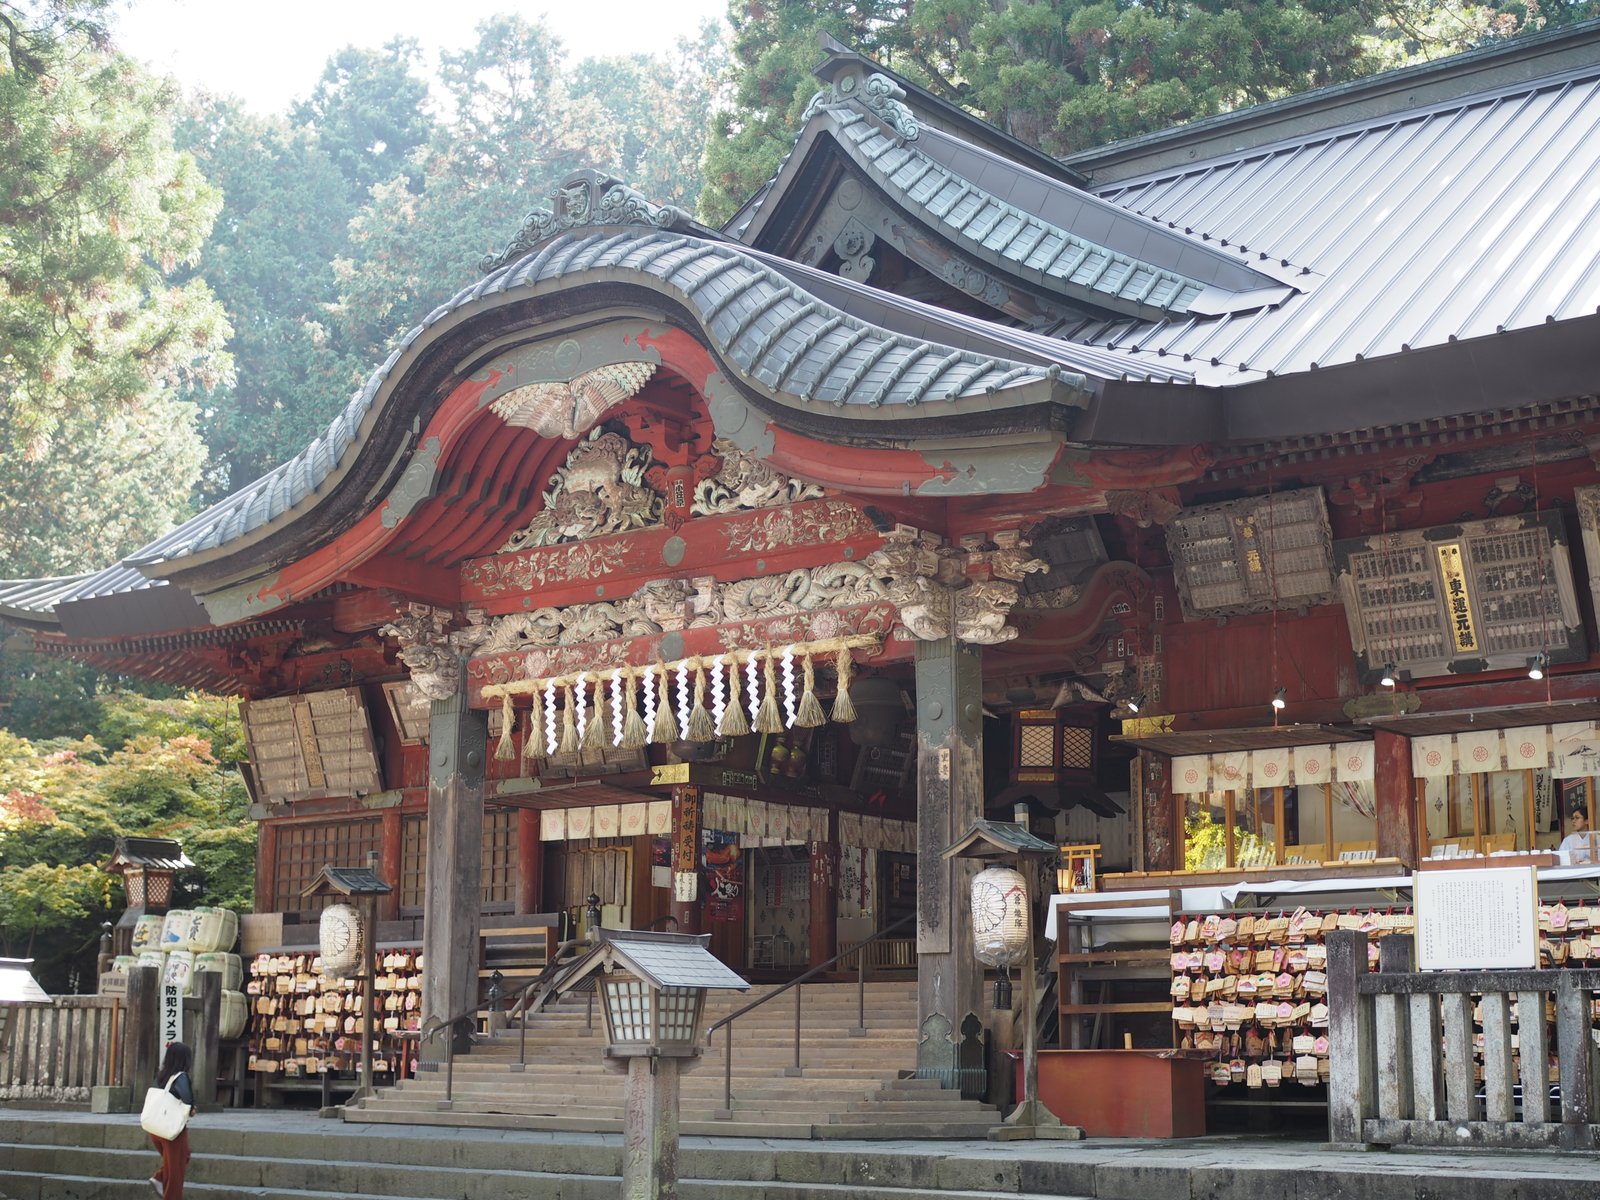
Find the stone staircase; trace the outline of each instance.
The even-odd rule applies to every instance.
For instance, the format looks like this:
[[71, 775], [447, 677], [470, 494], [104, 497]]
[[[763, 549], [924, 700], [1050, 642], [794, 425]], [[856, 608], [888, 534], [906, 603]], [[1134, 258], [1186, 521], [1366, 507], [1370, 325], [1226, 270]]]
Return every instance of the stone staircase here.
[[[916, 1055], [916, 995], [915, 982], [868, 983], [866, 1033], [850, 1036], [859, 1019], [856, 984], [811, 983], [801, 987], [801, 1071], [793, 1073], [793, 992], [740, 1018], [734, 1027], [731, 1111], [724, 1109], [724, 1037], [720, 1030], [697, 1064], [682, 1075], [680, 1131], [687, 1134], [806, 1138], [917, 1137], [981, 1137], [1001, 1119], [995, 1108], [965, 1099], [933, 1080], [910, 1078]], [[411, 1125], [451, 1125], [477, 1128], [615, 1132], [622, 1128], [623, 1077], [605, 1065], [603, 1023], [597, 1008], [590, 1022], [586, 997], [570, 996], [529, 1020], [525, 1066], [519, 1059], [519, 1034], [516, 1028], [479, 1042], [467, 1056], [457, 1056], [448, 1100], [445, 1071], [425, 1071], [345, 1111], [345, 1121]], [[771, 988], [747, 993], [713, 992], [707, 996], [706, 1027]]]

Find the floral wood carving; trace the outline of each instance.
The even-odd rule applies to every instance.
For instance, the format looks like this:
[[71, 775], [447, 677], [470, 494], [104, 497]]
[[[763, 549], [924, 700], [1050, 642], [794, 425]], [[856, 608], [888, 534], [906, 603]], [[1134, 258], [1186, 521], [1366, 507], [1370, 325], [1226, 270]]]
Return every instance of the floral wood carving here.
[[534, 383], [513, 389], [493, 401], [490, 409], [509, 425], [528, 428], [546, 437], [572, 439], [591, 428], [606, 412], [639, 392], [655, 370], [654, 364], [642, 362], [622, 362], [597, 367], [567, 382]]
[[671, 205], [657, 206], [612, 176], [586, 169], [575, 173], [556, 188], [550, 208], [535, 209], [525, 217], [522, 227], [501, 253], [483, 257], [479, 268], [486, 272], [492, 271], [522, 256], [546, 239], [570, 229], [598, 225], [630, 225], [664, 229], [689, 229], [693, 221], [684, 210]]
[[[958, 640], [973, 644], [996, 644], [1015, 639], [1019, 631], [1007, 621], [1019, 598], [1020, 590], [1012, 581], [1049, 567], [1019, 546], [972, 552], [951, 547], [935, 546], [928, 540], [902, 530], [864, 560], [900, 611], [902, 624], [918, 639], [934, 640], [954, 634]], [[968, 572], [986, 571], [995, 578], [973, 578]]]
[[602, 536], [655, 525], [661, 521], [662, 499], [643, 482], [652, 461], [650, 448], [637, 446], [618, 433], [599, 428], [571, 451], [564, 465], [554, 473], [541, 513], [500, 547], [500, 553]]

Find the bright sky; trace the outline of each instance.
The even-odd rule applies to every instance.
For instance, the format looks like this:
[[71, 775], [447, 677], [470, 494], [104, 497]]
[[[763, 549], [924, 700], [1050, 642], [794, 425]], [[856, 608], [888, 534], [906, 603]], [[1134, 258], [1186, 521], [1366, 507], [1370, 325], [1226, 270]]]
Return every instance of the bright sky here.
[[694, 34], [703, 20], [724, 18], [728, 0], [622, 0], [553, 4], [535, 0], [280, 0], [270, 5], [206, 0], [131, 0], [113, 25], [113, 39], [123, 51], [178, 79], [187, 88], [240, 96], [251, 109], [264, 114], [280, 112], [311, 91], [329, 55], [348, 44], [377, 47], [397, 36], [415, 37], [431, 57], [439, 48], [457, 50], [474, 43], [476, 25], [497, 12], [514, 11], [531, 18], [542, 13], [567, 47], [571, 63], [588, 56], [655, 52], [671, 46], [678, 36]]

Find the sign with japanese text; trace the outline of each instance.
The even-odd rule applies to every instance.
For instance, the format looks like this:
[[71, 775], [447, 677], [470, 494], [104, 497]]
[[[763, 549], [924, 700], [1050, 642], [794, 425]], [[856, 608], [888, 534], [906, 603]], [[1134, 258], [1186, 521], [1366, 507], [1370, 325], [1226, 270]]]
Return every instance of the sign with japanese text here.
[[183, 983], [164, 980], [159, 985], [159, 1013], [157, 1029], [158, 1039], [158, 1059], [165, 1054], [166, 1047], [173, 1041], [183, 1041]]
[[1538, 959], [1538, 893], [1536, 868], [1530, 866], [1425, 870], [1413, 874], [1413, 893], [1416, 911], [1418, 969], [1425, 970], [1536, 968]]
[[1449, 543], [1436, 546], [1440, 571], [1444, 582], [1445, 596], [1454, 647], [1458, 653], [1475, 652], [1479, 647], [1462, 551], [1461, 543]]

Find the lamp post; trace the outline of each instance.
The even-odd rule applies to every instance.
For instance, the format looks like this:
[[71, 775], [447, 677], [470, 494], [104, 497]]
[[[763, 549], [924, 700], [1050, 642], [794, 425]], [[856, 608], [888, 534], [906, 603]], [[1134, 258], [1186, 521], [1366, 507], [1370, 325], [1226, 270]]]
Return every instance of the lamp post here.
[[709, 936], [599, 929], [595, 947], [564, 976], [555, 990], [565, 993], [592, 975], [600, 994], [607, 1035], [605, 1056], [626, 1070], [623, 1158], [623, 1200], [675, 1200], [677, 1193], [677, 1153], [679, 1138], [679, 1070], [697, 1060], [705, 992], [711, 988], [747, 989], [749, 984], [708, 952]]
[[302, 896], [332, 896], [360, 901], [360, 919], [353, 930], [348, 928], [349, 920], [329, 920], [342, 905], [334, 905], [324, 910], [319, 939], [323, 953], [331, 958], [334, 948], [331, 943], [343, 936], [354, 940], [359, 963], [353, 977], [364, 983], [364, 993], [360, 1087], [352, 1103], [372, 1094], [372, 1044], [375, 1025], [375, 974], [374, 953], [377, 929], [377, 898], [393, 890], [378, 877], [373, 866], [361, 868], [323, 866], [317, 877], [301, 892]]
[[[1064, 1125], [1037, 1097], [1038, 1071], [1036, 974], [1031, 925], [1031, 907], [1025, 892], [1019, 898], [1003, 884], [996, 887], [1001, 911], [992, 923], [1005, 941], [1005, 926], [1021, 921], [1025, 933], [1021, 958], [1023, 1011], [1023, 1084], [1021, 1100], [1001, 1125], [989, 1132], [994, 1141], [1028, 1138], [1082, 1139], [1082, 1128]], [[1058, 855], [1056, 846], [1036, 837], [1019, 823], [978, 820], [941, 855], [946, 859], [962, 857], [988, 861], [1011, 860], [1024, 884], [1029, 875], [1029, 864]], [[974, 884], [973, 904], [987, 903], [983, 889]], [[974, 912], [974, 929], [982, 929], [984, 924]]]

